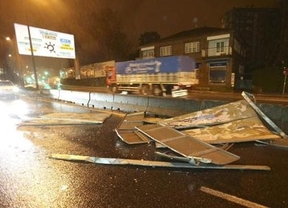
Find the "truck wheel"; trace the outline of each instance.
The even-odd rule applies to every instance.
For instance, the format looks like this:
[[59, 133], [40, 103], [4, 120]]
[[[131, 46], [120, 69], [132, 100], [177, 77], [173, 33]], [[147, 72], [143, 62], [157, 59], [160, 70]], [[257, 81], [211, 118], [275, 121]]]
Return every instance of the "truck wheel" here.
[[111, 92], [113, 93], [117, 93], [118, 92], [118, 88], [117, 85], [112, 85], [110, 88]]
[[149, 85], [142, 85], [141, 89], [141, 93], [144, 95], [151, 95], [151, 91], [149, 87]]
[[159, 85], [155, 85], [153, 88], [153, 94], [157, 96], [161, 96], [162, 92], [162, 90], [160, 86]]

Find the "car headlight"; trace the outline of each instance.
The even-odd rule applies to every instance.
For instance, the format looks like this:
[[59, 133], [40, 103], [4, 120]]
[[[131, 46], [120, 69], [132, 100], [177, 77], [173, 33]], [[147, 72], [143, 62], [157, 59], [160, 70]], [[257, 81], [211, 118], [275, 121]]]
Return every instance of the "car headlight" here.
[[19, 92], [19, 88], [18, 87], [14, 87], [13, 90], [13, 92], [18, 93]]

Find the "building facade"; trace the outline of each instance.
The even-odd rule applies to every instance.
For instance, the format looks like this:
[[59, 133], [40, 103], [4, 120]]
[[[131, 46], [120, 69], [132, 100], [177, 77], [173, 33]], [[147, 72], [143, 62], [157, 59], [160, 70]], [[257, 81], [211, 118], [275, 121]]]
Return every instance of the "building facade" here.
[[199, 78], [199, 84], [193, 88], [203, 90], [216, 90], [231, 91], [237, 89], [242, 89], [246, 87], [244, 76], [245, 72], [245, 57], [246, 51], [244, 45], [240, 39], [234, 35], [233, 31], [228, 29], [207, 27], [203, 27], [181, 32], [159, 40], [139, 47], [139, 55], [140, 59], [159, 57], [183, 55], [190, 56], [195, 60]]
[[229, 11], [223, 16], [222, 21], [222, 27], [227, 28], [233, 30], [235, 35], [236, 34], [246, 40], [247, 48], [247, 60], [247, 65], [251, 69], [263, 68], [275, 65], [277, 61], [279, 61], [278, 57], [279, 55], [279, 49], [282, 44], [281, 36], [283, 27], [282, 17], [284, 13], [281, 13], [279, 8], [258, 8], [248, 7], [246, 8], [234, 8]]

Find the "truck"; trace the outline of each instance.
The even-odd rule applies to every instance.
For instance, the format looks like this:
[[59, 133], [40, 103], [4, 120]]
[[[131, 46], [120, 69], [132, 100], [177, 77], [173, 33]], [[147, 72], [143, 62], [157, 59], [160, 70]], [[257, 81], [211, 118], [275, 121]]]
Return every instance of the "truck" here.
[[142, 59], [120, 62], [116, 62], [114, 67], [108, 67], [106, 70], [106, 80], [107, 86], [113, 93], [126, 92], [126, 93], [135, 92], [145, 95], [150, 95], [163, 96], [170, 94], [173, 96], [179, 96], [187, 94], [187, 88], [199, 84], [198, 73], [194, 59], [188, 56], [170, 56], [168, 57], [163, 57], [147, 59]]

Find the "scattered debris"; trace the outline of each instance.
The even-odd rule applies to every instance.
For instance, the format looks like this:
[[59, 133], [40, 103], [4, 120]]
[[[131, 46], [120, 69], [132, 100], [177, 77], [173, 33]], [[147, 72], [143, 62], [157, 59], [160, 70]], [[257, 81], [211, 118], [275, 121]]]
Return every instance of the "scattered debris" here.
[[259, 109], [256, 105], [249, 97], [249, 96], [253, 98], [255, 101], [255, 99], [254, 95], [250, 94], [246, 92], [242, 92], [242, 94], [241, 94], [244, 98], [257, 113], [272, 127], [282, 138], [288, 138], [288, 137], [274, 122], [261, 111], [261, 109]]
[[[228, 165], [240, 159], [240, 157], [229, 152], [228, 149], [235, 143], [253, 141], [269, 144], [273, 143], [276, 146], [284, 145], [288, 148], [288, 142], [284, 139], [288, 136], [260, 110], [250, 98], [253, 95], [243, 92], [242, 95], [244, 99], [208, 109], [166, 119], [158, 119], [153, 122], [145, 119], [145, 112], [127, 114], [115, 131], [120, 139], [128, 144], [141, 144], [153, 142], [158, 150], [155, 154], [177, 162], [151, 161], [130, 159], [112, 158], [103, 158], [86, 156], [55, 154], [50, 158], [66, 160], [74, 160], [90, 162], [99, 164], [130, 165], [157, 167], [190, 168], [195, 169], [225, 169], [258, 170], [270, 170], [268, 166], [242, 165]], [[270, 131], [262, 122], [263, 118], [276, 132]], [[163, 148], [165, 152], [159, 150]], [[262, 120], [257, 116], [261, 116]]]
[[181, 132], [176, 130], [171, 127], [167, 126], [163, 126], [159, 124], [152, 124], [150, 125], [136, 126], [135, 128], [144, 134], [150, 137], [150, 138], [174, 151], [183, 156], [189, 158], [194, 161], [194, 164], [205, 163], [212, 163], [218, 165], [225, 165], [231, 163], [240, 159], [240, 157], [226, 151], [222, 149], [217, 148], [214, 146], [210, 145]]
[[183, 129], [194, 128], [198, 128], [212, 126], [230, 122], [237, 120], [241, 120], [247, 118], [256, 117], [257, 115], [256, 113], [249, 105], [244, 99], [239, 101], [233, 102], [226, 104], [207, 109], [204, 110], [178, 116], [160, 121], [158, 123], [163, 125], [172, 127], [179, 130]]
[[208, 194], [212, 195], [212, 196], [220, 198], [240, 205], [244, 207], [251, 208], [269, 208], [267, 207], [262, 205], [254, 202], [237, 197], [233, 195], [229, 194], [219, 191], [206, 187], [202, 186], [200, 187], [200, 191], [201, 191]]
[[144, 125], [144, 116], [145, 118], [144, 112], [139, 112], [141, 113], [135, 113], [127, 114], [123, 120], [115, 130], [115, 131], [120, 139], [128, 144], [135, 144], [148, 143], [152, 140], [151, 139], [143, 134], [139, 133], [135, 128], [135, 126], [140, 126]]
[[186, 134], [193, 136], [198, 139], [204, 142], [211, 144], [231, 143], [240, 142], [246, 142], [264, 139], [280, 139], [281, 137], [270, 131], [263, 125], [259, 118], [255, 117], [251, 117], [246, 119], [238, 120], [227, 123], [222, 124], [209, 127], [202, 128], [198, 128], [190, 129], [182, 131]]
[[[162, 119], [157, 121], [153, 124], [145, 124], [145, 117], [144, 113], [136, 113], [128, 114], [116, 130], [117, 134], [121, 140], [129, 144], [133, 144], [146, 143], [154, 141], [157, 149], [163, 148], [166, 152], [168, 148], [172, 154], [166, 154], [158, 151], [157, 154], [163, 157], [186, 162], [190, 164], [199, 166], [203, 165], [212, 164], [220, 166], [228, 164], [240, 159], [240, 157], [229, 152], [223, 148], [217, 148], [216, 145], [232, 144], [236, 142], [261, 141], [265, 142], [270, 141], [278, 141], [277, 144], [282, 144], [281, 137], [285, 137], [285, 133], [276, 126], [271, 120], [268, 122], [278, 133], [272, 132], [264, 125], [258, 115], [260, 111], [249, 98], [245, 92], [241, 93], [245, 99], [211, 108], [167, 119]], [[265, 116], [267, 122], [268, 118], [261, 112], [262, 119]], [[123, 129], [127, 130], [124, 133]]]
[[153, 167], [174, 168], [195, 169], [215, 169], [222, 170], [220, 169], [229, 170], [255, 170], [268, 171], [271, 169], [270, 168], [266, 166], [244, 165], [229, 165], [219, 166], [211, 165], [195, 166], [188, 163], [174, 162], [154, 161], [142, 160], [130, 159], [112, 158], [108, 158], [94, 157], [77, 155], [59, 154], [51, 154], [50, 158], [62, 160], [75, 161], [80, 161], [93, 163], [97, 164], [112, 165], [127, 165], [138, 166]]
[[41, 116], [37, 118], [32, 118], [26, 119], [19, 124], [21, 126], [35, 126], [54, 125], [74, 125], [83, 124], [102, 124], [105, 120], [106, 119], [111, 116], [111, 114], [103, 113], [93, 113], [89, 112], [91, 113], [56, 113], [46, 114]]

